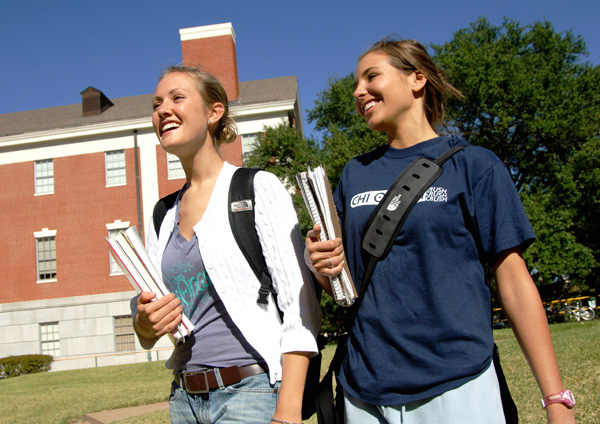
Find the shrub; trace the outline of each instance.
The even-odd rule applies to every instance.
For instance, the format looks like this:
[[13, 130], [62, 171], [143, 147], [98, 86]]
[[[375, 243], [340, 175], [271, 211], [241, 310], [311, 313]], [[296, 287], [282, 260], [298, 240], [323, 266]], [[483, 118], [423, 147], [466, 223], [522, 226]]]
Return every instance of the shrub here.
[[30, 355], [11, 356], [4, 358], [0, 358], [0, 378], [7, 378], [14, 377], [25, 374], [29, 374], [49, 371], [52, 360], [53, 362], [53, 357], [49, 355], [40, 355], [34, 354]]

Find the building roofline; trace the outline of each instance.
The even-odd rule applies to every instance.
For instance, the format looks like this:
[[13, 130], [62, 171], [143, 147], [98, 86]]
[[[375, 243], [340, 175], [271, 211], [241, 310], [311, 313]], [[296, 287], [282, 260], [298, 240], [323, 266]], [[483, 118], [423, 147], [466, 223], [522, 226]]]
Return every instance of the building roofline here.
[[[151, 127], [151, 105], [152, 93], [142, 95], [116, 98], [111, 101], [114, 105], [99, 115], [93, 116], [81, 116], [81, 104], [76, 104], [4, 114], [0, 114], [0, 147], [17, 144], [32, 139], [36, 142], [57, 138], [69, 138], [89, 134], [98, 134], [111, 132], [126, 131], [137, 125], [137, 129]], [[238, 100], [231, 102], [231, 109], [241, 116], [264, 113], [275, 113], [280, 106], [279, 111], [288, 111], [299, 99], [297, 80], [296, 76], [289, 76], [244, 82], [240, 83], [240, 96]], [[301, 120], [301, 116], [297, 116], [296, 120]]]

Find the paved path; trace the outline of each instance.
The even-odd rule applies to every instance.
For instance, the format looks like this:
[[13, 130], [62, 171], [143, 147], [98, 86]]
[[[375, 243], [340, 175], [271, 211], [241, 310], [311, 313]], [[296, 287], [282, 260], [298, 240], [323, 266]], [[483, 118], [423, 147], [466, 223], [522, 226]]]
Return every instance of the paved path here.
[[103, 411], [94, 413], [86, 414], [84, 423], [89, 424], [107, 424], [126, 419], [132, 417], [146, 414], [162, 410], [168, 409], [170, 403], [166, 402], [156, 404], [125, 408], [120, 409]]

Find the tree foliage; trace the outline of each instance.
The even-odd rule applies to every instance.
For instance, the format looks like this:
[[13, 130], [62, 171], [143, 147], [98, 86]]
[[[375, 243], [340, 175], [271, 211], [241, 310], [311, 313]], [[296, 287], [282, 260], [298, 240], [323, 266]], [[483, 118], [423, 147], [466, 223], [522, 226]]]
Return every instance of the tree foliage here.
[[556, 33], [549, 22], [538, 22], [525, 26], [508, 19], [500, 26], [493, 26], [483, 17], [466, 28], [457, 31], [452, 40], [444, 44], [433, 46], [436, 61], [444, 70], [448, 78], [465, 96], [465, 100], [449, 99], [447, 110], [449, 119], [447, 126], [463, 135], [470, 143], [488, 148], [493, 151], [509, 166], [518, 190], [527, 184], [548, 183], [549, 179], [579, 146], [599, 133], [600, 117], [599, 111], [600, 101], [600, 70], [581, 60], [587, 55], [584, 39], [570, 32]]
[[307, 166], [313, 166], [319, 162], [319, 150], [314, 140], [310, 138], [305, 138], [294, 128], [289, 126], [285, 121], [276, 126], [264, 128], [263, 132], [257, 135], [254, 149], [245, 155], [244, 160], [245, 166], [258, 168], [266, 170], [276, 175], [290, 187], [295, 186], [295, 174], [306, 170]]
[[321, 145], [321, 156], [331, 183], [332, 187], [336, 187], [341, 175], [343, 168], [348, 161], [354, 157], [372, 150], [386, 143], [386, 138], [384, 134], [370, 130], [365, 122], [355, 110], [353, 94], [354, 88], [354, 73], [338, 78], [330, 78], [325, 89], [318, 94], [315, 106], [308, 114], [308, 122], [315, 122], [315, 129], [321, 131], [323, 138]]
[[545, 187], [527, 187], [522, 193], [523, 201], [537, 236], [539, 240], [525, 253], [528, 264], [533, 267], [538, 285], [542, 286], [558, 282], [572, 283], [571, 287], [564, 285], [566, 289], [584, 290], [598, 287], [598, 273], [600, 265], [600, 241], [597, 236], [600, 232], [600, 195], [597, 188], [600, 183], [600, 137], [582, 145], [566, 162], [555, 176], [553, 184]]
[[297, 192], [295, 176], [298, 172], [305, 171], [308, 166], [314, 166], [320, 163], [319, 150], [314, 140], [310, 138], [304, 138], [296, 129], [291, 127], [287, 123], [283, 122], [274, 127], [265, 127], [263, 133], [258, 135], [255, 144], [255, 148], [244, 157], [244, 166], [263, 169], [273, 173], [284, 183], [290, 192], [295, 193], [292, 198], [299, 220], [302, 233], [306, 234], [309, 228], [313, 227], [301, 195]]
[[448, 78], [465, 96], [464, 100], [448, 99], [446, 129], [461, 135], [472, 144], [483, 146], [495, 152], [509, 167], [539, 240], [525, 254], [539, 285], [551, 284], [559, 280], [571, 281], [578, 290], [597, 285], [597, 271], [600, 254], [598, 243], [590, 239], [590, 230], [598, 230], [598, 214], [597, 177], [592, 170], [598, 167], [598, 137], [600, 133], [600, 68], [585, 61], [587, 54], [584, 39], [570, 32], [556, 33], [549, 22], [538, 22], [524, 26], [508, 19], [500, 26], [491, 25], [485, 18], [480, 18], [467, 28], [457, 31], [448, 43], [433, 46], [435, 60], [444, 70]]

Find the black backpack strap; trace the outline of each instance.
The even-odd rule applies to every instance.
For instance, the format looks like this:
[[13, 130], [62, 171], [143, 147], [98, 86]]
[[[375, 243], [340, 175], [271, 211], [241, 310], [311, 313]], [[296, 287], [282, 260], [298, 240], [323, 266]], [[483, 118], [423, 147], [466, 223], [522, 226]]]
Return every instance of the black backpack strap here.
[[397, 235], [411, 210], [428, 188], [435, 182], [442, 172], [441, 166], [454, 154], [466, 146], [460, 145], [452, 148], [434, 161], [421, 157], [412, 162], [390, 187], [371, 216], [363, 234], [362, 248], [378, 261], [384, 259], [389, 253]]
[[182, 192], [185, 188], [185, 184], [181, 189], [162, 198], [155, 204], [153, 212], [153, 218], [154, 228], [158, 238], [160, 230], [161, 225], [167, 211], [172, 208], [180, 192]]
[[444, 153], [444, 154], [437, 158], [434, 162], [439, 166], [441, 166], [456, 153], [466, 147], [466, 145], [456, 145]]
[[254, 176], [260, 169], [242, 168], [238, 168], [233, 175], [230, 186], [229, 195], [229, 219], [231, 228], [238, 245], [252, 269], [261, 284], [259, 291], [257, 303], [262, 304], [267, 304], [269, 295], [272, 291], [272, 280], [266, 265], [262, 249], [255, 225], [255, 216], [254, 209], [255, 205], [254, 186]]

